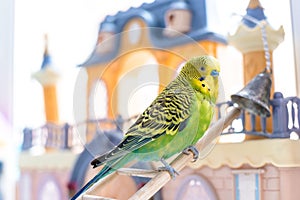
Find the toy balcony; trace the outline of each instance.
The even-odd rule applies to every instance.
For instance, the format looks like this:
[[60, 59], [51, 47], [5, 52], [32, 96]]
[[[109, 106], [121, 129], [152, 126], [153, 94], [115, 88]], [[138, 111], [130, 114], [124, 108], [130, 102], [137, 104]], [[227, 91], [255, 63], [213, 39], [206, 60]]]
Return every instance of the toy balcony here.
[[[88, 120], [84, 122], [73, 125], [67, 123], [62, 125], [50, 124], [46, 124], [40, 127], [34, 129], [26, 128], [23, 131], [23, 139], [22, 150], [24, 151], [36, 147], [60, 149], [72, 149], [81, 146], [85, 143], [89, 142], [89, 139], [97, 132], [103, 132], [103, 130], [107, 131], [116, 129], [124, 126], [124, 123], [128, 123], [128, 120], [117, 119], [119, 120], [99, 119], [101, 120]], [[261, 136], [268, 138], [290, 138], [291, 134], [300, 136], [300, 130], [299, 126], [300, 122], [300, 99], [297, 97], [288, 97], [284, 98], [280, 92], [276, 92], [273, 99], [270, 102], [272, 113], [271, 120], [272, 118], [272, 131], [268, 133], [266, 126], [267, 118], [264, 117], [260, 118], [260, 124], [257, 124], [256, 115], [243, 112], [241, 116], [236, 120], [240, 120], [241, 124], [240, 128], [235, 127], [232, 123], [221, 135], [232, 134], [241, 134]], [[229, 100], [228, 102], [218, 103], [217, 106], [217, 118], [221, 118], [221, 111], [222, 107], [227, 107], [227, 109], [234, 105]], [[94, 126], [81, 135], [79, 130], [83, 130], [85, 125], [94, 125]], [[245, 115], [250, 115], [250, 123], [245, 120]], [[246, 126], [250, 126], [250, 130], [245, 129]], [[257, 126], [261, 126], [261, 130], [257, 130]]]

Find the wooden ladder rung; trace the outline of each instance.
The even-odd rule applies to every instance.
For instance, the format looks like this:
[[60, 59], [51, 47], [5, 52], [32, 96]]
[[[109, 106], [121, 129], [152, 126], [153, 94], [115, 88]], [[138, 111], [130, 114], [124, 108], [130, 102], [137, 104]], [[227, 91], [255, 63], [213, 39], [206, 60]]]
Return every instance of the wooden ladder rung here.
[[156, 176], [159, 172], [158, 170], [149, 170], [145, 169], [129, 168], [121, 168], [117, 170], [116, 173], [120, 175], [134, 176], [137, 177], [152, 178]]
[[102, 197], [93, 195], [89, 195], [85, 194], [87, 195], [83, 195], [82, 199], [85, 200], [117, 200], [112, 198]]
[[[164, 186], [171, 178], [168, 172], [164, 171], [150, 170], [139, 169], [129, 168], [121, 168], [114, 173], [100, 180], [96, 183], [88, 190], [77, 199], [90, 200], [112, 200], [109, 198], [102, 197], [91, 195], [86, 195], [98, 187], [106, 183], [118, 174], [122, 175], [135, 176], [153, 178], [148, 182], [133, 195], [128, 200], [145, 200], [150, 198]], [[241, 112], [240, 108], [233, 108], [226, 116], [221, 118], [217, 121], [207, 130], [205, 134], [195, 146], [200, 153], [202, 150], [218, 137], [223, 129], [229, 126], [233, 120], [240, 116]], [[189, 163], [193, 160], [192, 153], [188, 155], [181, 153], [169, 164], [178, 172], [179, 172]]]

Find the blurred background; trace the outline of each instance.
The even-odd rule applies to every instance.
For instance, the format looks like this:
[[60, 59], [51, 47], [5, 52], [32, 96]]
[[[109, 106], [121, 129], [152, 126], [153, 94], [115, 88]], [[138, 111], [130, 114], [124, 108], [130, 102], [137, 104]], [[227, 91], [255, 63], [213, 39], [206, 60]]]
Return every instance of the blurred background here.
[[[47, 157], [39, 148], [20, 158], [20, 153], [24, 147], [23, 135], [25, 127], [38, 128], [47, 122], [45, 114], [43, 87], [33, 74], [38, 72], [45, 61], [45, 46], [47, 46], [47, 52], [51, 57], [51, 65], [59, 77], [57, 84], [57, 101], [59, 120], [59, 124], [74, 124], [86, 119], [86, 113], [79, 119], [74, 116], [74, 92], [79, 87], [76, 83], [79, 77], [84, 81], [86, 72], [80, 65], [86, 62], [94, 50], [98, 40], [98, 33], [100, 24], [107, 15], [114, 15], [120, 11], [125, 11], [132, 7], [138, 7], [143, 3], [152, 3], [154, 0], [112, 0], [106, 1], [92, 0], [0, 0], [0, 135], [0, 194], [0, 199], [33, 199], [31, 191], [42, 190], [39, 184], [35, 185], [38, 180], [37, 176], [41, 176], [43, 180], [40, 184], [45, 183], [46, 187], [37, 199], [67, 199], [67, 194], [62, 192], [62, 186], [67, 186], [70, 175], [70, 169], [75, 163], [77, 157], [83, 148], [71, 151], [72, 156], [63, 154], [61, 158], [66, 160], [54, 160], [61, 171], [53, 172], [54, 168], [45, 166], [37, 167], [38, 173], [43, 173], [44, 167], [47, 175], [33, 174], [34, 169], [26, 159], [33, 155], [44, 157], [39, 160], [33, 161], [41, 164], [56, 157]], [[273, 53], [274, 79], [275, 91], [280, 91], [285, 96], [300, 96], [298, 84], [300, 66], [295, 64], [299, 56], [295, 52], [299, 46], [299, 38], [294, 37], [298, 28], [292, 27], [297, 18], [295, 13], [292, 13], [291, 4], [297, 4], [296, 0], [286, 1], [277, 1], [259, 0], [269, 23], [276, 31], [282, 25], [284, 29], [284, 39]], [[228, 100], [230, 95], [238, 91], [243, 85], [243, 55], [233, 45], [227, 45], [223, 53], [219, 53], [219, 58], [224, 72], [221, 76], [225, 92], [223, 100]], [[232, 15], [236, 13], [244, 16], [250, 0], [209, 0], [214, 2], [215, 8], [215, 17], [221, 19], [218, 27], [223, 35], [234, 34], [241, 20], [240, 16]], [[138, 114], [158, 92], [154, 90], [152, 94], [145, 92], [151, 97], [149, 101], [140, 106], [135, 106], [136, 102], [131, 102], [129, 113]], [[100, 85], [94, 101], [97, 102], [107, 98]], [[98, 108], [95, 118], [108, 118], [107, 113]], [[51, 182], [53, 177], [60, 177], [63, 173], [65, 176], [59, 182], [60, 186], [55, 182]], [[145, 97], [145, 93], [139, 93], [140, 97], [135, 97], [141, 100]], [[22, 175], [20, 166], [27, 170]], [[81, 90], [87, 90], [83, 86]], [[61, 165], [56, 163], [63, 162]]]

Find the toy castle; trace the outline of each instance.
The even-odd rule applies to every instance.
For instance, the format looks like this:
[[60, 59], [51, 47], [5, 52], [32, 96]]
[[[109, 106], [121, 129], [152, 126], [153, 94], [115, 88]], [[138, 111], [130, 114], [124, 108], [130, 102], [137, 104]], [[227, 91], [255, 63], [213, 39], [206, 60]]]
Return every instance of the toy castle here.
[[[37, 129], [24, 129], [23, 151], [20, 157], [21, 177], [18, 187], [19, 200], [25, 194], [30, 199], [41, 199], [41, 196], [50, 192], [57, 195], [56, 199], [68, 199], [68, 193], [71, 195], [83, 185], [95, 171], [90, 170], [89, 163], [94, 155], [105, 152], [120, 139], [123, 129], [130, 121], [125, 120], [139, 113], [149, 102], [143, 97], [128, 105], [136, 92], [155, 97], [160, 90], [173, 79], [181, 65], [188, 59], [197, 55], [206, 54], [218, 57], [220, 48], [225, 48], [228, 43], [241, 51], [244, 59], [244, 79], [246, 83], [263, 70], [266, 62], [262, 45], [260, 27], [244, 19], [234, 35], [225, 36], [218, 29], [218, 22], [213, 14], [216, 10], [212, 1], [204, 0], [158, 0], [151, 3], [106, 17], [100, 25], [97, 44], [90, 56], [80, 67], [84, 68], [87, 74], [87, 93], [81, 97], [86, 99], [86, 120], [84, 124], [64, 125], [49, 124]], [[270, 102], [273, 114], [268, 120], [244, 112], [240, 117], [242, 127], [239, 131], [233, 124], [222, 135], [246, 135], [246, 139], [236, 143], [230, 141], [216, 144], [208, 156], [186, 167], [174, 181], [170, 181], [154, 198], [168, 200], [181, 199], [240, 200], [281, 199], [298, 200], [300, 196], [297, 183], [300, 178], [300, 140], [290, 140], [291, 135], [300, 136], [299, 123], [300, 99], [296, 97], [284, 98], [282, 94], [273, 90]], [[103, 196], [118, 199], [127, 199], [143, 184], [143, 180], [120, 177], [97, 193]], [[263, 10], [258, 0], [250, 0], [246, 14], [260, 21], [266, 20]], [[283, 39], [284, 35], [283, 29], [275, 30], [267, 26], [270, 50], [274, 51]], [[86, 148], [79, 156], [71, 150], [81, 145], [74, 135], [78, 126], [84, 126], [84, 140], [87, 144]], [[38, 156], [31, 156], [30, 149], [38, 147], [46, 147], [47, 152]], [[93, 102], [97, 87], [104, 87], [101, 102]], [[107, 118], [98, 120], [94, 109], [100, 105]], [[218, 106], [232, 107], [232, 102], [219, 102]], [[139, 86], [145, 84], [147, 91], [143, 93]], [[53, 105], [54, 100], [45, 99], [47, 105]], [[113, 189], [118, 184], [127, 185], [117, 190]], [[49, 86], [43, 91], [49, 94]], [[51, 123], [57, 119], [54, 113], [54, 117]], [[45, 59], [49, 56], [46, 50]], [[127, 110], [129, 105], [133, 110]], [[55, 92], [52, 84], [50, 88]]]

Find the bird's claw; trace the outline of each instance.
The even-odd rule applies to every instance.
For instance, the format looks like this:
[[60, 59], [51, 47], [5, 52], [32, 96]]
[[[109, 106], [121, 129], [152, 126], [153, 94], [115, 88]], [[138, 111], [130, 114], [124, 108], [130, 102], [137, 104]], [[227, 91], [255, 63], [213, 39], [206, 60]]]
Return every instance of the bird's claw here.
[[159, 167], [158, 170], [159, 172], [163, 171], [167, 171], [170, 175], [172, 179], [175, 179], [176, 175], [179, 175], [179, 173], [173, 168], [171, 166], [169, 167], [163, 166], [165, 167]]
[[189, 146], [183, 150], [182, 153], [188, 155], [191, 153], [193, 154], [193, 158], [192, 162], [195, 162], [199, 157], [199, 151], [193, 146]]
[[162, 162], [164, 166], [163, 167], [159, 167], [158, 170], [159, 172], [163, 171], [167, 171], [170, 175], [172, 179], [175, 179], [176, 175], [179, 175], [179, 172], [178, 172], [163, 159], [161, 159], [161, 163]]

